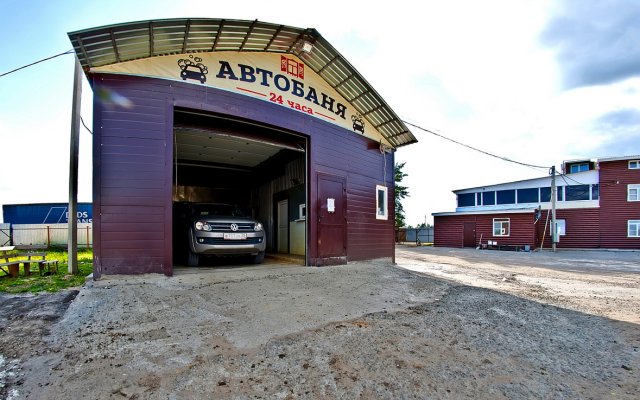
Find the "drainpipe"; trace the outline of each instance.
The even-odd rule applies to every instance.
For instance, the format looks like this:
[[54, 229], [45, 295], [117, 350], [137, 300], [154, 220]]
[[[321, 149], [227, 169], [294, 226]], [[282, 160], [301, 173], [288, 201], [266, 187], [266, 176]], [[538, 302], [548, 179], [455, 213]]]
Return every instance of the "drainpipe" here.
[[552, 251], [556, 253], [556, 241], [557, 235], [556, 228], [557, 230], [556, 221], [556, 193], [557, 189], [556, 184], [556, 171], [555, 166], [551, 166], [551, 173], [552, 177], [551, 182], [551, 197], [552, 219], [551, 226], [550, 228], [552, 244]]

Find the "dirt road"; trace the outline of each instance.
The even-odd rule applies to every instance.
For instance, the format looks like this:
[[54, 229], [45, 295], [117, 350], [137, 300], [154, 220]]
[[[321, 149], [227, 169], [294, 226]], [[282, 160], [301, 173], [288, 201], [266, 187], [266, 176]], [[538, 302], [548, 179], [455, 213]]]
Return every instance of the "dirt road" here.
[[[97, 399], [296, 398], [443, 398], [602, 398], [635, 399], [640, 391], [640, 329], [633, 316], [615, 321], [585, 310], [554, 307], [548, 297], [528, 299], [521, 293], [509, 294], [502, 291], [464, 285], [449, 279], [445, 280], [424, 275], [464, 261], [430, 260], [422, 249], [398, 249], [398, 261], [404, 268], [422, 269], [421, 273], [383, 263], [357, 263], [339, 267], [313, 268], [269, 265], [228, 269], [179, 270], [173, 278], [158, 276], [115, 277], [86, 284], [54, 324], [50, 314], [36, 312], [45, 301], [3, 298], [2, 304], [32, 304], [0, 322], [7, 340], [0, 342], [4, 373], [0, 373], [5, 397], [37, 399], [93, 398]], [[618, 315], [628, 314], [610, 307], [594, 307]], [[28, 328], [33, 325], [43, 335], [32, 335]], [[504, 282], [497, 274], [496, 288], [505, 287]], [[595, 275], [594, 287], [601, 283], [602, 275]], [[489, 282], [490, 273], [477, 281]], [[73, 293], [52, 303], [61, 303]], [[576, 305], [571, 295], [567, 304]], [[19, 325], [21, 337], [14, 333]]]

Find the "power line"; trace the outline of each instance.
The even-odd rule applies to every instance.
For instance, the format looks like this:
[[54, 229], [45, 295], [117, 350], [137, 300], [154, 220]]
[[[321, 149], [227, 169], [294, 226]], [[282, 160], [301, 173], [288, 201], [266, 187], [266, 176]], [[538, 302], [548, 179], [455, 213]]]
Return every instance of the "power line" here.
[[20, 67], [10, 71], [0, 74], [0, 78], [10, 74], [26, 68], [37, 64], [57, 57], [68, 54], [74, 53], [74, 49], [73, 49], [68, 50], [68, 51], [51, 56], [34, 62]]
[[93, 135], [93, 134], [92, 130], [88, 128], [88, 127], [85, 123], [81, 115], [80, 118], [81, 122], [84, 127], [89, 133]]
[[[2, 74], [0, 74], [0, 77], [2, 77], [10, 74], [37, 64], [42, 62], [47, 61], [60, 56], [68, 54], [74, 53], [74, 49], [73, 49], [68, 50], [68, 51], [51, 56], [37, 61], [20, 67]], [[81, 115], [80, 119], [82, 124], [87, 131], [91, 134], [93, 134], [92, 130], [86, 125]]]
[[580, 182], [570, 177], [566, 174], [559, 174], [565, 182], [568, 186], [568, 184], [565, 179], [566, 178], [574, 182], [575, 183], [582, 185], [589, 185], [586, 183]]
[[545, 166], [540, 166], [526, 163], [518, 161], [491, 153], [477, 148], [460, 142], [455, 140], [433, 131], [403, 120], [404, 123], [431, 134], [454, 143], [473, 150], [492, 157], [505, 161], [529, 167], [541, 169], [548, 170], [549, 167]]
[[569, 176], [571, 174], [559, 174], [568, 186], [569, 185], [567, 181], [566, 183], [565, 177], [566, 178], [577, 184], [582, 185], [598, 185], [601, 187], [608, 187], [614, 185], [610, 183], [586, 183], [578, 181], [575, 179]]
[[[489, 156], [505, 161], [533, 168], [544, 169], [548, 169], [548, 167], [535, 165], [522, 162], [488, 152], [463, 143], [433, 131], [403, 120], [404, 123], [431, 134], [454, 143]], [[0, 74], [0, 78], [10, 74], [37, 64], [64, 55], [74, 53], [74, 49], [70, 49], [70, 50], [42, 59], [7, 72]], [[92, 134], [94, 133], [86, 126], [81, 116], [81, 123], [87, 131]]]

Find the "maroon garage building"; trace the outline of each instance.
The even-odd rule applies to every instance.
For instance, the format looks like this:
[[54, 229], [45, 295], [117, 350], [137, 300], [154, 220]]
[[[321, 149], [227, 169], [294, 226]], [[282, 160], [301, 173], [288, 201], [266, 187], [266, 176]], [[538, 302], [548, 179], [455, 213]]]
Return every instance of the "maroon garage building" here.
[[[585, 248], [640, 249], [640, 156], [627, 156], [565, 161], [562, 166], [562, 174], [556, 177], [557, 193], [556, 209], [557, 244], [558, 248]], [[474, 247], [494, 244], [498, 247], [509, 246], [536, 248], [551, 248], [550, 208], [551, 204], [551, 176], [535, 179], [456, 190], [458, 207], [455, 212], [443, 213], [434, 213], [434, 246], [455, 247]]]
[[394, 149], [417, 141], [411, 132], [363, 77], [314, 29], [303, 29], [261, 22], [217, 19], [174, 19], [127, 23], [73, 32], [68, 35], [94, 92], [93, 135], [94, 275], [144, 273], [172, 274], [176, 254], [174, 240], [185, 233], [175, 227], [177, 204], [184, 202], [211, 202], [236, 203], [264, 223], [267, 236], [267, 252], [297, 254], [305, 265], [328, 265], [357, 260], [394, 257], [393, 175]]

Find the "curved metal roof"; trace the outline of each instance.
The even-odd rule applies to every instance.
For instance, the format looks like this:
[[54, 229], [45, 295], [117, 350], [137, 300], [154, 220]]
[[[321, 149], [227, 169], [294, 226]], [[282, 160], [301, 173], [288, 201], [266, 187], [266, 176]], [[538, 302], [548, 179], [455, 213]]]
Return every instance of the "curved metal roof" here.
[[[191, 19], [172, 19], [144, 21], [112, 25], [72, 32], [68, 34], [79, 60], [86, 72], [91, 68], [139, 59], [176, 54], [205, 52], [230, 51], [290, 53], [303, 60], [305, 64], [322, 77], [382, 134], [393, 146], [398, 147], [416, 142], [416, 138], [390, 107], [375, 90], [340, 53], [313, 28], [304, 29], [258, 21], [195, 18]], [[304, 42], [311, 42], [314, 47], [310, 53], [302, 52]]]

